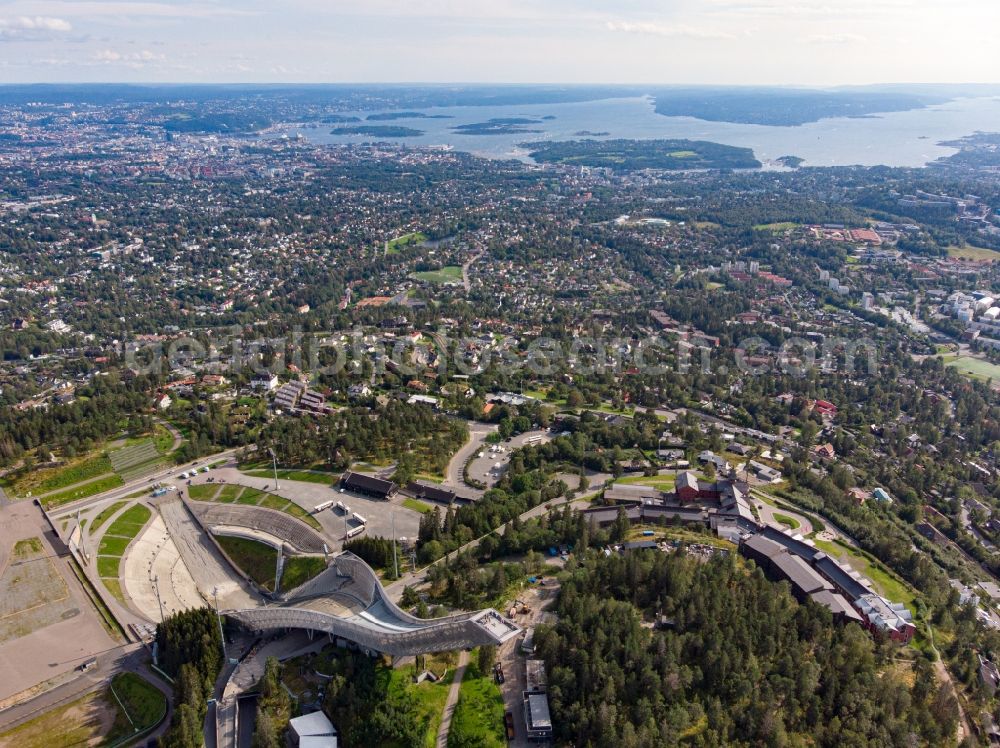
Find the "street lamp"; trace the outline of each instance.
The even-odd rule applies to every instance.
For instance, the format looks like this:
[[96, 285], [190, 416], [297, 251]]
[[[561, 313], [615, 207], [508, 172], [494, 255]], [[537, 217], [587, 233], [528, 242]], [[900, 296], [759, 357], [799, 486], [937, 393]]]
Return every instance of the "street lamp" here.
[[395, 530], [395, 521], [394, 523], [395, 516], [394, 511], [391, 515], [392, 523], [392, 542], [393, 554], [394, 572], [394, 576], [397, 580], [399, 578], [396, 547]]
[[273, 449], [269, 447], [268, 450], [272, 457], [274, 474], [275, 484], [275, 493], [278, 489], [278, 479], [276, 467], [276, 455]]
[[217, 617], [220, 634], [220, 642], [222, 650], [224, 664], [228, 660], [225, 643], [223, 626], [220, 612], [219, 611], [217, 593], [218, 589], [216, 586], [213, 590], [213, 594], [215, 605], [215, 610]]
[[158, 574], [153, 579], [154, 588], [156, 593], [161, 618], [161, 622], [165, 620], [165, 615], [164, 617], [162, 598], [161, 599], [158, 583]]

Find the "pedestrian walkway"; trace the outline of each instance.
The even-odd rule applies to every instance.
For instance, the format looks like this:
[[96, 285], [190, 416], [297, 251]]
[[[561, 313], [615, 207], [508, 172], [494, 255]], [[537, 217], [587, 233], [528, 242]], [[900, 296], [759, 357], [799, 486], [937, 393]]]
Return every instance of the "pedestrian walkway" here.
[[437, 738], [437, 748], [446, 748], [448, 741], [448, 736], [452, 717], [458, 701], [461, 685], [469, 659], [469, 652], [461, 649], [459, 656], [458, 663], [449, 692]]

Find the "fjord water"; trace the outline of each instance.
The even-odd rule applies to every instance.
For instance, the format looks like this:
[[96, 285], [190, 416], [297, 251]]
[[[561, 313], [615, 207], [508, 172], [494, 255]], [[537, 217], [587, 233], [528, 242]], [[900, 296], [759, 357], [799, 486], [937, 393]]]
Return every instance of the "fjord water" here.
[[[768, 162], [786, 155], [802, 157], [810, 166], [878, 165], [918, 167], [956, 150], [938, 144], [942, 141], [953, 140], [978, 132], [1000, 132], [1000, 98], [985, 97], [960, 99], [926, 108], [854, 118], [832, 118], [800, 126], [778, 127], [703, 121], [689, 117], [668, 117], [656, 114], [650, 98], [621, 98], [579, 103], [472, 107], [447, 107], [419, 110], [432, 117], [364, 123], [374, 125], [400, 125], [424, 131], [422, 136], [403, 138], [329, 134], [336, 124], [302, 129], [290, 126], [280, 131], [292, 135], [298, 132], [316, 143], [400, 142], [415, 145], [444, 145], [490, 158], [527, 158], [528, 149], [519, 146], [530, 141], [579, 139], [578, 131], [607, 132], [609, 138], [649, 139], [660, 138], [684, 138], [752, 148], [760, 161]], [[471, 135], [453, 131], [456, 125], [485, 122], [493, 118], [533, 118], [556, 117], [523, 127], [541, 132], [505, 134]], [[368, 113], [354, 112], [358, 116], [363, 120]]]

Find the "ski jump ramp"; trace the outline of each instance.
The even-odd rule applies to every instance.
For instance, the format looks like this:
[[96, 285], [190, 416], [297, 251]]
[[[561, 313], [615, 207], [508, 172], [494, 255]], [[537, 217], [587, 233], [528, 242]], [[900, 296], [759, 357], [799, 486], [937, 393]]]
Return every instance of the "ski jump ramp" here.
[[226, 616], [257, 632], [291, 629], [301, 629], [323, 633], [350, 641], [369, 651], [396, 656], [404, 656], [470, 648], [482, 645], [499, 645], [518, 635], [522, 629], [492, 609], [427, 620], [414, 617], [401, 609], [387, 597], [373, 569], [353, 553], [345, 552], [335, 557], [328, 569], [309, 582], [290, 592], [286, 601], [256, 608], [223, 611]]

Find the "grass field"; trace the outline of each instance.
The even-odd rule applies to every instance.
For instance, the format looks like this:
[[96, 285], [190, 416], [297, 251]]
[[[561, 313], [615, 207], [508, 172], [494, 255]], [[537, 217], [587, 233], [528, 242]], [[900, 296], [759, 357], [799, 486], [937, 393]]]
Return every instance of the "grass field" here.
[[261, 587], [269, 591], [273, 591], [274, 586], [277, 556], [277, 550], [260, 542], [242, 538], [220, 536], [214, 537], [234, 564], [256, 583]]
[[254, 488], [241, 486], [236, 484], [206, 484], [188, 486], [188, 494], [192, 500], [226, 503], [235, 503], [258, 506], [277, 510], [296, 518], [307, 524], [314, 529], [320, 531], [322, 527], [318, 520], [307, 511], [297, 504], [277, 495]]
[[144, 505], [136, 504], [119, 516], [108, 528], [101, 540], [98, 550], [97, 563], [98, 573], [106, 587], [119, 600], [124, 600], [119, 579], [119, 571], [122, 558], [129, 544], [141, 531], [152, 516], [151, 510]]
[[[304, 470], [284, 469], [279, 469], [277, 473], [279, 481], [283, 480], [287, 480], [307, 482], [325, 485], [331, 485], [339, 479], [339, 474], [335, 473], [331, 473], [313, 472]], [[244, 474], [253, 477], [274, 479], [274, 474], [273, 470], [261, 469], [253, 469], [251, 470], [241, 470]]]
[[[52, 748], [56, 746], [110, 746], [128, 737], [147, 730], [159, 723], [166, 714], [166, 700], [162, 693], [149, 683], [135, 674], [126, 672], [115, 676], [111, 684], [114, 690], [95, 691], [81, 698], [46, 712], [0, 736], [0, 748]], [[121, 709], [123, 705], [128, 714]]]
[[190, 485], [187, 489], [189, 497], [194, 500], [210, 501], [213, 500], [218, 492], [219, 484], [211, 483]]
[[874, 583], [876, 590], [893, 602], [901, 602], [910, 607], [913, 603], [916, 595], [914, 590], [903, 580], [874, 557], [862, 550], [849, 547], [838, 541], [826, 541], [815, 539], [815, 543], [817, 547], [838, 559], [846, 562], [855, 570], [867, 577]]
[[97, 561], [98, 574], [104, 581], [109, 579], [117, 581], [121, 558], [118, 556], [98, 556]]
[[102, 454], [84, 460], [75, 462], [62, 468], [56, 469], [53, 473], [46, 475], [47, 471], [34, 474], [43, 478], [32, 490], [36, 493], [45, 493], [70, 486], [111, 472], [111, 460]]
[[956, 368], [962, 373], [975, 378], [984, 380], [991, 379], [995, 382], [1000, 382], [1000, 365], [994, 364], [986, 360], [968, 356], [961, 356], [947, 355], [941, 357], [946, 365]]
[[110, 505], [104, 509], [95, 517], [91, 526], [91, 532], [97, 531], [105, 522], [125, 505], [126, 501], [119, 501]]
[[160, 691], [147, 681], [132, 672], [124, 672], [117, 675], [112, 679], [109, 690], [110, 699], [117, 708], [117, 713], [111, 731], [106, 740], [109, 744], [122, 737], [144, 732], [158, 724], [166, 715], [166, 698]]
[[43, 548], [40, 538], [35, 537], [17, 541], [14, 546], [13, 551], [13, 558], [20, 560], [41, 553]]
[[983, 260], [992, 262], [1000, 260], [1000, 253], [995, 250], [970, 246], [961, 247], [957, 246], [951, 246], [947, 248], [949, 257], [972, 260]]
[[131, 541], [131, 538], [118, 537], [106, 534], [100, 542], [98, 554], [104, 556], [123, 556], [126, 549]]
[[423, 744], [424, 748], [434, 748], [444, 709], [454, 672], [449, 670], [448, 675], [437, 683], [426, 681], [414, 685], [411, 680], [413, 669], [408, 667], [381, 671], [380, 677], [384, 672], [389, 679], [388, 690], [390, 696], [404, 693], [413, 698], [415, 702], [415, 710], [420, 717], [428, 720]]
[[124, 485], [123, 479], [114, 473], [101, 478], [97, 479], [77, 488], [50, 495], [43, 500], [47, 509], [52, 509], [67, 503], [99, 494]]
[[455, 709], [449, 731], [448, 744], [449, 748], [457, 748], [461, 746], [475, 746], [483, 748], [504, 748], [507, 744], [504, 726], [504, 704], [502, 694], [490, 675], [481, 674], [476, 663], [476, 651], [474, 651], [460, 687], [459, 699]]
[[753, 227], [755, 231], [765, 231], [775, 233], [787, 231], [798, 227], [800, 224], [793, 222], [773, 222], [775, 223], [758, 224]]
[[283, 590], [293, 589], [315, 577], [326, 568], [326, 562], [322, 557], [306, 556], [294, 556], [286, 559], [282, 573], [281, 586]]
[[674, 489], [675, 483], [675, 477], [672, 473], [668, 475], [645, 476], [641, 475], [626, 476], [615, 481], [622, 484], [650, 486], [663, 491], [670, 491]]
[[111, 726], [115, 717], [111, 707], [98, 690], [66, 705], [50, 710], [7, 732], [0, 735], [0, 748], [52, 748], [56, 746], [79, 746], [100, 745]]
[[412, 273], [410, 277], [419, 281], [437, 284], [453, 284], [462, 282], [462, 268], [459, 266], [444, 266], [439, 270], [419, 272]]
[[787, 515], [775, 512], [773, 516], [776, 521], [794, 530], [800, 528], [800, 522], [794, 518]]
[[402, 505], [407, 508], [422, 514], [433, 512], [433, 507], [421, 501], [414, 499], [408, 498], [403, 500]]
[[416, 244], [427, 240], [427, 236], [421, 232], [411, 232], [388, 241], [387, 246], [390, 253], [398, 252], [402, 248], [411, 244]]

